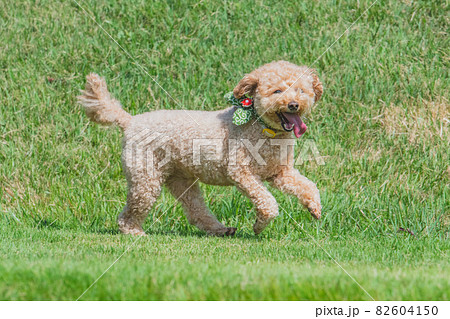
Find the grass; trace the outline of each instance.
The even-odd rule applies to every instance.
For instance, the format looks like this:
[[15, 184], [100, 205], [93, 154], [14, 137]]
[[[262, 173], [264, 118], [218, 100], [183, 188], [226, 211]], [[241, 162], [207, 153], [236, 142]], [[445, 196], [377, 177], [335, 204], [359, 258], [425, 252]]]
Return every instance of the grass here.
[[[314, 64], [325, 86], [325, 95], [313, 112], [307, 134], [298, 141], [298, 151], [308, 138], [315, 142], [325, 164], [307, 160], [297, 168], [316, 183], [321, 191], [324, 216], [316, 223], [296, 200], [273, 190], [281, 207], [290, 213], [301, 227], [284, 213], [257, 238], [251, 232], [255, 212], [249, 201], [233, 189], [202, 185], [209, 207], [225, 224], [239, 228], [236, 238], [209, 238], [188, 223], [172, 197], [165, 190], [147, 220], [149, 237], [141, 239], [83, 296], [81, 300], [367, 300], [371, 298], [328, 257], [326, 250], [377, 300], [445, 300], [449, 298], [450, 181], [449, 78], [446, 1], [379, 1]], [[155, 109], [223, 109], [223, 95], [232, 89], [243, 74], [268, 61], [283, 59], [309, 66], [369, 7], [371, 1], [282, 1], [268, 5], [261, 2], [178, 1], [160, 2], [138, 1], [78, 1], [134, 58], [130, 59], [73, 1], [32, 1], [0, 2], [0, 82], [0, 240], [0, 300], [74, 300], [137, 239], [118, 235], [115, 219], [125, 203], [126, 185], [120, 166], [120, 131], [90, 124], [74, 100], [88, 72], [94, 71], [105, 76], [113, 93], [133, 115]], [[179, 102], [175, 102], [152, 81], [151, 76]]]

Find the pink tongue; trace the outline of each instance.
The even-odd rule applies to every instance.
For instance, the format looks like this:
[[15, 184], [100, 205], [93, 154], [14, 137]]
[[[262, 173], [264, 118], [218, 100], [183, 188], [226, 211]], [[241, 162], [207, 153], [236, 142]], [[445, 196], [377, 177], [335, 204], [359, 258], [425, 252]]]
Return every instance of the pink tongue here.
[[298, 138], [306, 132], [307, 128], [306, 124], [303, 122], [298, 114], [290, 113], [283, 113], [283, 114], [290, 123], [294, 124], [294, 133], [297, 138]]

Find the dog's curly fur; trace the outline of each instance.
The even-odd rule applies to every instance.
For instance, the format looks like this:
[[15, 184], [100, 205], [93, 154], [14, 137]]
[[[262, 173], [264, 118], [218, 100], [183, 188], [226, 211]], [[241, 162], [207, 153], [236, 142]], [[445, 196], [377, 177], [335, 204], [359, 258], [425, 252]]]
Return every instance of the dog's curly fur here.
[[[160, 168], [154, 167], [150, 175], [144, 168], [144, 158], [135, 159], [136, 155], [143, 157], [143, 153], [123, 152], [122, 160], [128, 183], [127, 203], [118, 219], [119, 228], [125, 234], [145, 235], [141, 226], [160, 193], [164, 183], [181, 202], [189, 222], [209, 234], [218, 236], [233, 235], [236, 229], [224, 226], [209, 211], [203, 200], [198, 184], [194, 182], [198, 179], [204, 183], [215, 185], [233, 185], [251, 199], [257, 210], [257, 217], [253, 232], [259, 234], [278, 214], [278, 206], [276, 200], [262, 182], [268, 181], [275, 187], [285, 192], [296, 196], [315, 218], [321, 218], [321, 208], [319, 192], [315, 184], [294, 169], [294, 152], [291, 146], [283, 157], [280, 147], [274, 147], [262, 133], [262, 127], [259, 122], [253, 121], [238, 127], [231, 122], [235, 106], [219, 111], [210, 111], [160, 110], [132, 116], [123, 110], [119, 102], [111, 97], [104, 79], [95, 74], [89, 74], [87, 78], [86, 88], [78, 98], [92, 121], [106, 125], [115, 124], [121, 128], [124, 134], [123, 143], [124, 151], [141, 131], [152, 131], [162, 133], [165, 138], [165, 147], [169, 149], [171, 154], [170, 161]], [[265, 123], [277, 132], [276, 139], [292, 139], [292, 133], [284, 131], [276, 112], [293, 112], [287, 108], [290, 101], [298, 102], [298, 115], [306, 114], [322, 95], [323, 87], [314, 70], [284, 61], [268, 63], [245, 76], [232, 91], [237, 99], [245, 95], [253, 97], [255, 110]], [[209, 139], [218, 142], [220, 153], [216, 159], [202, 159], [201, 164], [194, 159], [193, 139]], [[251, 147], [260, 142], [258, 152], [265, 165], [251, 158]], [[230, 154], [230, 140], [247, 142], [239, 143]], [[163, 152], [155, 151], [153, 155], [158, 160], [162, 160], [164, 156]], [[283, 95], [273, 93], [277, 90], [282, 90]], [[146, 144], [138, 147], [146, 148]]]

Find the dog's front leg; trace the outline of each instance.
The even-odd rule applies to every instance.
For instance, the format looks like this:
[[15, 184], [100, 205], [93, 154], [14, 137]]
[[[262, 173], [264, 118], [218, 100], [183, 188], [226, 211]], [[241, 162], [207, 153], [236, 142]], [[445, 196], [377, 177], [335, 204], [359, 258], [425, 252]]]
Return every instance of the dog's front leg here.
[[274, 186], [282, 191], [292, 195], [294, 195], [298, 198], [302, 205], [306, 207], [314, 218], [319, 219], [321, 216], [321, 211], [320, 196], [319, 191], [317, 187], [314, 183], [304, 176], [299, 173], [295, 168], [290, 167], [283, 170], [277, 175], [273, 178], [272, 183]]
[[247, 196], [248, 196], [255, 206], [257, 210], [257, 218], [253, 228], [256, 235], [259, 234], [274, 218], [278, 216], [278, 205], [274, 197], [264, 185], [259, 178], [255, 176], [246, 170], [242, 170], [234, 176], [234, 180], [238, 188]]

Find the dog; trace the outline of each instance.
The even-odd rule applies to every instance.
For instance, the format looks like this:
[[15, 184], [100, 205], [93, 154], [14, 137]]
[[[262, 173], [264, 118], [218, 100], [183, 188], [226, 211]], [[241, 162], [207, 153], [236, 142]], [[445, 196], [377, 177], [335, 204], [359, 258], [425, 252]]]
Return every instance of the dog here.
[[[88, 75], [85, 89], [78, 99], [91, 121], [105, 125], [117, 125], [123, 132], [123, 145], [122, 162], [128, 185], [127, 203], [118, 217], [119, 230], [124, 234], [145, 235], [142, 225], [150, 210], [160, 194], [162, 185], [166, 185], [171, 192], [181, 203], [188, 222], [210, 235], [221, 236], [235, 235], [236, 228], [223, 225], [209, 210], [204, 201], [197, 181], [212, 185], [235, 186], [252, 201], [258, 213], [253, 228], [255, 234], [259, 234], [279, 213], [277, 202], [263, 182], [267, 182], [284, 192], [296, 196], [302, 205], [307, 208], [313, 217], [320, 219], [321, 207], [319, 191], [315, 184], [294, 168], [294, 137], [299, 138], [308, 129], [302, 118], [322, 96], [323, 86], [315, 70], [283, 61], [276, 61], [264, 65], [245, 75], [234, 89], [231, 98], [236, 103], [231, 107], [218, 111], [159, 110], [133, 116], [126, 112], [118, 101], [111, 97], [104, 79], [93, 73]], [[151, 145], [160, 140], [158, 150]], [[242, 113], [247, 120], [239, 122]], [[148, 162], [151, 156], [151, 168]]]

